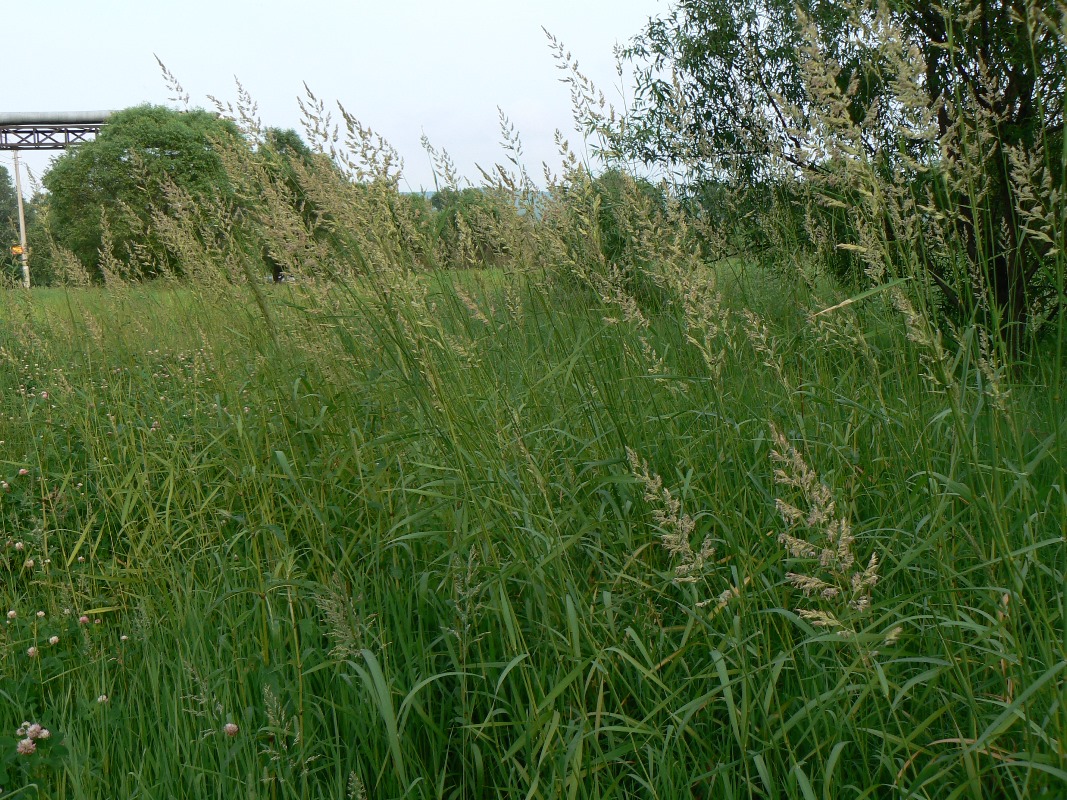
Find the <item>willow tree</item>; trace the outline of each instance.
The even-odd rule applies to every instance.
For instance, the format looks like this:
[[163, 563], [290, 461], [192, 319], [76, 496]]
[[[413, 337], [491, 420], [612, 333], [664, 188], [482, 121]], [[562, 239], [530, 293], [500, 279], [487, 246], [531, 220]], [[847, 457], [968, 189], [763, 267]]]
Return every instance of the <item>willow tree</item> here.
[[[955, 276], [943, 262], [925, 259], [926, 277], [939, 286], [946, 304], [962, 314], [983, 315], [1013, 339], [1040, 313], [1046, 319], [1062, 306], [1063, 264], [1064, 87], [1067, 80], [1067, 45], [1062, 8], [1055, 0], [955, 0], [940, 5], [909, 0], [834, 2], [809, 0], [680, 0], [667, 15], [652, 20], [624, 52], [638, 67], [637, 97], [626, 133], [624, 147], [647, 162], [685, 163], [698, 176], [716, 175], [744, 183], [786, 173], [816, 183], [843, 162], [861, 161], [871, 170], [897, 182], [904, 174], [913, 192], [912, 206], [951, 222], [949, 232], [967, 263]], [[886, 240], [892, 244], [902, 235], [890, 214], [882, 220]]]

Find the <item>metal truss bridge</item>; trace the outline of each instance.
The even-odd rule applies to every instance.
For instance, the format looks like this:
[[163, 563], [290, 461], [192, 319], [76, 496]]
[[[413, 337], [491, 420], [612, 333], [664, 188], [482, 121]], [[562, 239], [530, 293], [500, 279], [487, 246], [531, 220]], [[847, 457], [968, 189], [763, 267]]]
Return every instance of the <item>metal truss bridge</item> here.
[[0, 150], [26, 151], [31, 150], [62, 150], [70, 146], [86, 142], [94, 138], [113, 111], [91, 111], [86, 112], [36, 112], [0, 113]]

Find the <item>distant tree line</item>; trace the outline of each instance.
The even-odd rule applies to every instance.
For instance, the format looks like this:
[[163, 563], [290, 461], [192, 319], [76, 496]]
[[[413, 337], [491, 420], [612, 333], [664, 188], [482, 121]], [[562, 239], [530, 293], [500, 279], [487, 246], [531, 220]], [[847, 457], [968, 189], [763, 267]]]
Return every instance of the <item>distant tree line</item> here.
[[[196, 228], [196, 244], [206, 258], [224, 248], [236, 248], [252, 266], [248, 273], [281, 281], [293, 269], [299, 247], [316, 249], [319, 260], [356, 261], [361, 226], [357, 218], [337, 218], [337, 192], [346, 193], [350, 206], [367, 207], [367, 195], [384, 192], [389, 199], [383, 213], [395, 219], [412, 266], [427, 269], [458, 269], [499, 265], [520, 257], [514, 228], [522, 214], [510, 193], [486, 188], [443, 188], [431, 194], [400, 192], [395, 186], [361, 185], [346, 177], [328, 157], [314, 152], [296, 131], [268, 128], [252, 140], [230, 120], [203, 110], [185, 111], [146, 105], [115, 113], [93, 141], [74, 147], [57, 158], [42, 178], [44, 190], [28, 202], [32, 279], [38, 285], [66, 282], [103, 282], [113, 275], [135, 280], [188, 276], [197, 250], [175, 247], [161, 220], [180, 220], [208, 207], [218, 222]], [[619, 201], [619, 173], [610, 171], [596, 181], [604, 201], [598, 208], [607, 259], [619, 259], [626, 243], [612, 216]], [[0, 230], [16, 238], [15, 194], [8, 174], [0, 168]], [[301, 229], [302, 246], [285, 229], [294, 225]], [[662, 190], [644, 181], [646, 193], [659, 194]], [[14, 276], [18, 267], [13, 260], [9, 266]]]

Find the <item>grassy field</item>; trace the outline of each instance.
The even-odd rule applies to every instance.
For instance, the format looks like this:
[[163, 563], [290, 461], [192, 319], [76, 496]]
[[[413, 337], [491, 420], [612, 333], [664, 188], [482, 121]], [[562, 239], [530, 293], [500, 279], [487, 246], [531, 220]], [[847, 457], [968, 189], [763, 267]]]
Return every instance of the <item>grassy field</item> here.
[[607, 797], [930, 798], [1063, 797], [1067, 785], [1065, 377], [1056, 336], [1030, 367], [1004, 369], [970, 332], [951, 344], [923, 338], [881, 293], [815, 316], [846, 298], [736, 264], [638, 314], [622, 293], [593, 293], [554, 275], [461, 273], [334, 286], [269, 287], [255, 303], [247, 289], [201, 291], [164, 286], [5, 292], [0, 300], [0, 511], [3, 626], [0, 630], [0, 796], [63, 798]]

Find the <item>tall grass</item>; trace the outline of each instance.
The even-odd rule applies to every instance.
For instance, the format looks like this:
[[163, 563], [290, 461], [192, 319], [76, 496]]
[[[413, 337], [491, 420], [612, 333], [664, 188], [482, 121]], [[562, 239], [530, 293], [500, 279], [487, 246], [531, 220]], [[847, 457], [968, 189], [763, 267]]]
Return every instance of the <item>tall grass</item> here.
[[[96, 290], [5, 299], [7, 318], [27, 321], [4, 345], [5, 397], [5, 606], [19, 613], [4, 629], [5, 734], [25, 720], [43, 723], [69, 754], [40, 765], [9, 747], [7, 789], [35, 781], [45, 796], [338, 796], [361, 783], [371, 796], [557, 795], [1033, 796], [1062, 786], [1064, 507], [1059, 373], [1039, 370], [1016, 382], [1004, 411], [981, 390], [976, 365], [963, 357], [956, 394], [930, 391], [918, 349], [893, 311], [873, 300], [810, 320], [799, 309], [831, 306], [829, 297], [776, 298], [771, 278], [723, 282], [722, 309], [745, 305], [752, 319], [727, 322], [714, 376], [679, 315], [605, 325], [615, 309], [536, 278], [484, 279], [476, 274], [427, 276], [379, 297], [373, 287], [330, 289], [331, 314], [294, 288], [268, 294], [284, 345], [267, 335], [253, 303], [237, 293], [210, 301], [185, 288]], [[847, 523], [856, 567], [821, 553]], [[856, 593], [850, 576], [878, 564]]]
[[[884, 797], [1059, 797], [1067, 783], [1064, 638], [1067, 506], [1062, 357], [1053, 343], [1029, 363], [1009, 363], [974, 324], [949, 337], [892, 281], [851, 296], [827, 279], [737, 258], [706, 263], [702, 226], [669, 197], [660, 203], [623, 172], [607, 194], [574, 157], [541, 197], [517, 160], [487, 174], [489, 195], [507, 200], [440, 252], [416, 206], [398, 196], [392, 151], [348, 113], [334, 154], [325, 107], [308, 99], [310, 136], [338, 168], [296, 167], [316, 216], [301, 215], [257, 151], [228, 152], [235, 195], [256, 199], [256, 228], [220, 202], [157, 219], [159, 233], [184, 259], [189, 280], [137, 285], [111, 269], [109, 287], [4, 293], [0, 367], [2, 610], [12, 612], [0, 632], [0, 760], [5, 794], [50, 797]], [[465, 235], [494, 256], [496, 270], [443, 271]], [[264, 286], [249, 231], [288, 264], [293, 284]], [[40, 723], [51, 736], [31, 740], [21, 723]]]

